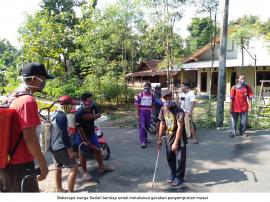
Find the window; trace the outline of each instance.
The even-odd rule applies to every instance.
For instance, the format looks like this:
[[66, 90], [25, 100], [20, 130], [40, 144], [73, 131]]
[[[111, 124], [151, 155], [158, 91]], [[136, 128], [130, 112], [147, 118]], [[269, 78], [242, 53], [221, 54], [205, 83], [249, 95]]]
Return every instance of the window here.
[[[270, 80], [270, 71], [260, 71], [262, 72], [257, 72], [257, 86], [260, 86], [261, 84], [260, 80]], [[265, 82], [264, 85], [264, 87], [270, 87], [270, 83], [269, 82]]]
[[200, 82], [201, 90], [200, 88], [201, 92], [207, 92], [207, 72], [201, 72], [201, 84]]
[[227, 50], [228, 51], [234, 51], [234, 41], [228, 41]]

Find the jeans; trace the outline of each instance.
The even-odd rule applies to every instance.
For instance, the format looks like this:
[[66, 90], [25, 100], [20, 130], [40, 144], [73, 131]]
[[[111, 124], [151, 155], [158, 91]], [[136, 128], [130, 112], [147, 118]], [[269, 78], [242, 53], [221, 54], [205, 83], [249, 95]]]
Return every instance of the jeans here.
[[248, 117], [248, 112], [233, 112], [231, 116], [231, 130], [234, 135], [236, 135], [237, 127], [238, 118], [240, 117], [240, 126], [239, 130], [240, 134], [243, 134], [245, 131], [247, 127]]

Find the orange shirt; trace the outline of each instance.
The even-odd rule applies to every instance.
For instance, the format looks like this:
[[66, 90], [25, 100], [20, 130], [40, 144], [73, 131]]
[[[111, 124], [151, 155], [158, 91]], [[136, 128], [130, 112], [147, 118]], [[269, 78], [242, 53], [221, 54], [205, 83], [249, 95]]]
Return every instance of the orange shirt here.
[[232, 103], [233, 101], [233, 106], [232, 111], [235, 112], [248, 112], [248, 99], [252, 99], [253, 95], [252, 89], [251, 89], [250, 85], [245, 84], [243, 85], [237, 84], [237, 85], [232, 87], [230, 94]]
[[[16, 110], [18, 129], [14, 135], [15, 136], [11, 138], [13, 147], [19, 136], [20, 135], [22, 135], [22, 130], [27, 128], [36, 127], [41, 123], [40, 120], [38, 113], [38, 109], [36, 101], [34, 97], [30, 95], [23, 95], [13, 100], [13, 101], [10, 106], [12, 108]], [[23, 138], [22, 138], [10, 162], [10, 164], [18, 164], [30, 162], [34, 160], [33, 156], [32, 155], [29, 151], [27, 147]]]

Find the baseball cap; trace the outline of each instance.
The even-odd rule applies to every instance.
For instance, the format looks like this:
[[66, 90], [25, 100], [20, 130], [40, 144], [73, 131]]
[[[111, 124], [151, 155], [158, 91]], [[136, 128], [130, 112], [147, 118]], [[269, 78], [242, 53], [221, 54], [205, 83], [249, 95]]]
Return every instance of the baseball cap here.
[[53, 76], [49, 75], [46, 70], [45, 67], [45, 65], [41, 63], [37, 62], [32, 62], [25, 64], [22, 69], [21, 72], [21, 76], [25, 77], [32, 76], [45, 76], [47, 80], [48, 79], [53, 79]]
[[169, 90], [165, 90], [161, 92], [161, 97], [165, 97], [167, 95], [172, 95], [172, 92]]
[[66, 96], [61, 96], [59, 99], [60, 105], [72, 105], [73, 103], [73, 98], [69, 96], [64, 95]]

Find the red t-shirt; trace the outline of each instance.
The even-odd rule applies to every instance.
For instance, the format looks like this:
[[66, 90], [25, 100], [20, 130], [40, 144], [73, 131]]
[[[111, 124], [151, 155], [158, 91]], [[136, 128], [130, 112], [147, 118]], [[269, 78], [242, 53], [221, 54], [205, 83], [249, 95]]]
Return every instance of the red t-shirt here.
[[[15, 109], [19, 125], [17, 134], [14, 135], [14, 138], [11, 138], [12, 144], [14, 145], [17, 140], [17, 139], [21, 134], [23, 129], [28, 128], [34, 127], [38, 126], [41, 122], [38, 113], [38, 109], [36, 101], [34, 97], [30, 95], [22, 95], [17, 98], [11, 103], [10, 107], [14, 109]], [[33, 156], [32, 155], [29, 151], [27, 147], [23, 138], [22, 138], [10, 162], [10, 164], [18, 164], [30, 162], [34, 160]]]
[[248, 112], [248, 99], [252, 99], [253, 95], [252, 89], [251, 89], [250, 85], [236, 85], [231, 88], [230, 96], [231, 98], [232, 103], [233, 101], [233, 106], [232, 111], [235, 112]]

